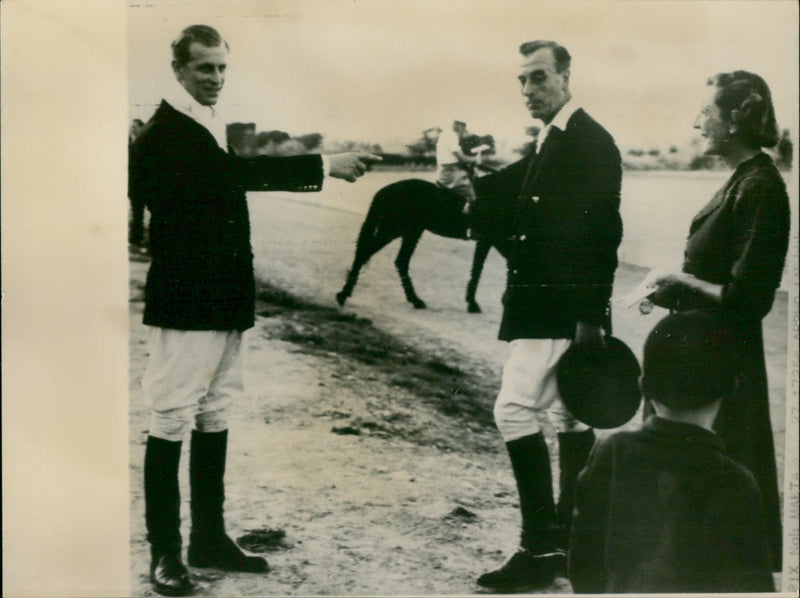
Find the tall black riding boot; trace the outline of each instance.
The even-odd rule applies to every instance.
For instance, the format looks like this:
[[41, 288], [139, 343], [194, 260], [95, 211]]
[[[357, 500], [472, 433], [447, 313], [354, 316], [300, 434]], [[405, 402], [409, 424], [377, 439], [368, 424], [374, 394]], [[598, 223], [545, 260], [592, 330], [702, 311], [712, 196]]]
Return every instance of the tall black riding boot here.
[[266, 572], [269, 566], [264, 558], [245, 555], [235, 542], [226, 534], [223, 514], [224, 492], [224, 479], [227, 445], [227, 430], [220, 432], [209, 433], [192, 431], [190, 467], [191, 501], [191, 519], [192, 523], [188, 553], [188, 562], [193, 567], [215, 567], [223, 570], [245, 572]]
[[154, 590], [161, 594], [169, 596], [184, 596], [192, 592], [195, 585], [181, 559], [180, 508], [180, 492], [178, 482], [178, 469], [182, 443], [169, 441], [149, 436], [147, 442], [144, 465], [145, 516], [148, 540], [151, 546], [150, 580]]
[[560, 483], [559, 497], [556, 509], [556, 520], [558, 529], [557, 546], [566, 551], [569, 545], [569, 536], [575, 501], [575, 488], [578, 475], [585, 465], [595, 441], [595, 435], [592, 428], [581, 432], [567, 432], [558, 434], [559, 448]]
[[477, 582], [481, 586], [503, 592], [539, 589], [552, 583], [557, 571], [564, 569], [566, 562], [564, 552], [557, 551], [553, 541], [554, 517], [554, 506], [551, 468], [547, 446], [543, 434], [541, 432], [506, 443], [518, 488], [522, 518], [522, 530], [519, 550], [500, 569], [482, 575]]

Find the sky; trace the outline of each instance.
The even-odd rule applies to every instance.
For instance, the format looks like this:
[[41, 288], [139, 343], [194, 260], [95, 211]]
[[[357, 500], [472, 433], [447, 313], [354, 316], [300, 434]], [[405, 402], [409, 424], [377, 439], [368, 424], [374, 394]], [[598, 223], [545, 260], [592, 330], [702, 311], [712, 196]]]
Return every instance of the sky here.
[[737, 1], [673, 0], [560, 1], [392, 0], [199, 1], [131, 3], [128, 14], [130, 116], [148, 118], [173, 78], [169, 45], [183, 27], [197, 22], [215, 26], [231, 45], [228, 76], [219, 107], [228, 121], [255, 122], [258, 130], [280, 129], [293, 135], [320, 132], [329, 140], [351, 139], [379, 143], [389, 148], [412, 142], [429, 126], [447, 126], [453, 119], [466, 120], [472, 133], [489, 134], [511, 146], [525, 141], [525, 128], [534, 123], [524, 107], [517, 79], [521, 58], [517, 49], [523, 41], [552, 38], [568, 48], [573, 57], [570, 85], [576, 101], [610, 131], [622, 147], [660, 147], [685, 144], [694, 136], [692, 124], [702, 102], [707, 78], [717, 72], [742, 69], [760, 73], [770, 85], [780, 126], [796, 130], [798, 81], [798, 4], [790, 0]]

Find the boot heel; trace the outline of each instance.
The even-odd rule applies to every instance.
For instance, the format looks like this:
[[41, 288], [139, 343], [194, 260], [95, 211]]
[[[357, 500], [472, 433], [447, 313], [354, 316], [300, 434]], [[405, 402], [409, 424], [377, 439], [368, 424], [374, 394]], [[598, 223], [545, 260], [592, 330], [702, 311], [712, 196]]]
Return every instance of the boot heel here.
[[224, 534], [219, 537], [206, 539], [190, 538], [187, 559], [190, 566], [200, 568], [213, 567], [228, 571], [242, 572], [261, 573], [269, 571], [269, 565], [263, 557], [246, 555], [231, 538]]
[[154, 591], [165, 596], [188, 596], [196, 589], [196, 585], [189, 574], [181, 559], [180, 553], [170, 552], [160, 554], [153, 551], [150, 570], [150, 581]]

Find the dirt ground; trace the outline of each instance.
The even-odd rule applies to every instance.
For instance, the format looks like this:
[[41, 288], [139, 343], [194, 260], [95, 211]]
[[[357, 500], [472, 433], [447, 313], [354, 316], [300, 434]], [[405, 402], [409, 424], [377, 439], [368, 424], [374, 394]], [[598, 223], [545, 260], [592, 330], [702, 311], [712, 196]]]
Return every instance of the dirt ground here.
[[[332, 296], [344, 280], [361, 216], [283, 197], [266, 197], [251, 203], [259, 292], [256, 327], [248, 333], [247, 401], [235, 407], [231, 426], [225, 508], [229, 534], [237, 539], [254, 530], [276, 531], [280, 541], [260, 548], [272, 567], [267, 574], [227, 574], [214, 570], [192, 570], [201, 586], [196, 595], [215, 596], [307, 595], [460, 595], [481, 593], [474, 578], [500, 564], [516, 545], [519, 522], [516, 491], [505, 450], [493, 424], [491, 411], [507, 349], [495, 340], [504, 267], [498, 256], [490, 257], [479, 295], [485, 313], [467, 315], [462, 297], [473, 244], [424, 236], [411, 267], [418, 289], [431, 308], [415, 311], [404, 301], [391, 264], [396, 248], [375, 257], [345, 309], [337, 307]], [[149, 420], [139, 384], [148, 356], [141, 318], [146, 260], [133, 255], [130, 264], [131, 595], [153, 595], [147, 579], [149, 554], [145, 538], [141, 470]], [[779, 470], [783, 468], [785, 406], [786, 296], [781, 294], [765, 325]], [[645, 317], [631, 310], [615, 315], [615, 333], [639, 353], [644, 336], [657, 320], [658, 313]], [[614, 292], [631, 289], [643, 276], [643, 268], [620, 266]], [[188, 446], [185, 442], [181, 472], [184, 538], [188, 538]], [[560, 578], [542, 593], [571, 593], [568, 580]]]

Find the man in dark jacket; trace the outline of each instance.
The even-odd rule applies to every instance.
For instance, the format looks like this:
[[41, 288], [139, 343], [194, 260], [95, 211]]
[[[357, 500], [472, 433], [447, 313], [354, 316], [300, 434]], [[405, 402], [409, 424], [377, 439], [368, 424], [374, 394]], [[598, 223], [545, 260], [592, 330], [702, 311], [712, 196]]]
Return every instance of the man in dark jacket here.
[[659, 322], [645, 341], [642, 389], [657, 411], [637, 430], [617, 433], [598, 443], [578, 479], [569, 562], [570, 580], [576, 593], [723, 593], [750, 592], [761, 595], [775, 591], [759, 488], [752, 473], [728, 457], [712, 426], [722, 401], [731, 395], [735, 387], [735, 363], [731, 341], [718, 318], [710, 312], [673, 313]]
[[130, 192], [132, 200], [145, 204], [150, 212], [150, 245], [152, 260], [146, 282], [144, 324], [149, 326], [149, 363], [142, 382], [152, 408], [144, 467], [146, 522], [152, 557], [150, 577], [154, 590], [165, 595], [186, 595], [195, 587], [182, 561], [178, 467], [183, 436], [194, 419], [190, 450], [191, 528], [188, 557], [189, 565], [236, 571], [263, 572], [269, 568], [263, 558], [245, 555], [226, 533], [223, 517], [224, 475], [227, 445], [227, 412], [231, 403], [244, 394], [242, 374], [242, 332], [254, 325], [254, 274], [246, 190], [318, 191], [326, 174], [353, 182], [366, 171], [363, 160], [380, 159], [373, 155], [352, 153], [327, 156], [269, 157], [241, 158], [226, 150], [225, 124], [214, 109], [225, 79], [228, 45], [212, 27], [197, 25], [186, 28], [173, 43], [173, 68], [178, 84], [169, 92], [130, 149]]
[[[508, 450], [519, 493], [522, 525], [519, 550], [498, 570], [480, 576], [477, 584], [498, 591], [509, 592], [546, 586], [552, 582], [557, 571], [564, 566], [576, 479], [594, 443], [594, 431], [574, 418], [560, 402], [554, 374], [560, 357], [573, 342], [598, 351], [604, 346], [604, 333], [610, 330], [609, 304], [622, 229], [619, 211], [622, 160], [611, 136], [572, 100], [569, 84], [571, 57], [566, 49], [550, 40], [524, 43], [520, 49], [524, 60], [519, 78], [529, 112], [545, 125], [528, 156], [498, 173], [475, 181], [478, 198], [504, 206], [514, 218], [512, 244], [499, 338], [510, 342], [511, 354], [504, 368], [502, 386], [495, 405], [495, 419]], [[537, 418], [549, 416], [559, 437], [560, 491], [558, 503], [554, 504], [550, 458]]]
[[[146, 245], [145, 214], [145, 207], [141, 202], [137, 204], [130, 200], [130, 216], [128, 228], [128, 239], [129, 247], [137, 252], [146, 253], [148, 252]], [[131, 121], [129, 129], [128, 140], [129, 152], [131, 146], [138, 136], [145, 123], [140, 119], [136, 118]]]

